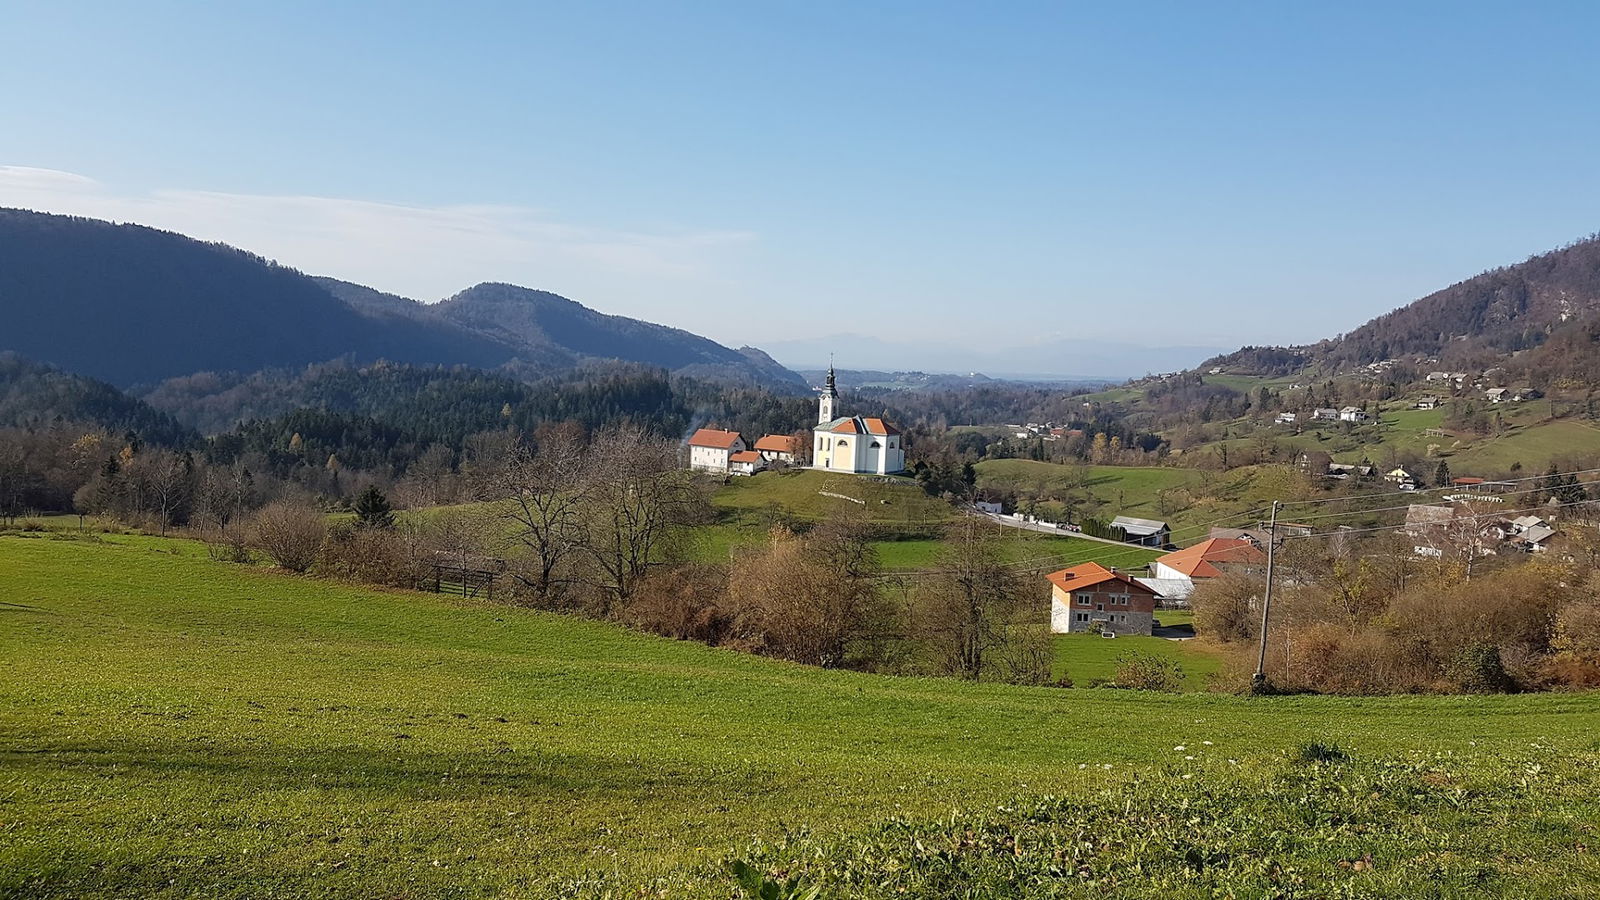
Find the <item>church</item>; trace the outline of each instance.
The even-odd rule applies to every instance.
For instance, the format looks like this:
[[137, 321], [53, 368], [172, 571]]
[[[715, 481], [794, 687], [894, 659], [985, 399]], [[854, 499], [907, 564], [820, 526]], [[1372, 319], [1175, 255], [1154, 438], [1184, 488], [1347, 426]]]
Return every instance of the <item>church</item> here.
[[902, 434], [897, 427], [881, 418], [857, 416], [838, 416], [838, 396], [834, 371], [831, 365], [820, 397], [818, 423], [813, 430], [814, 438], [812, 468], [824, 471], [857, 474], [896, 474], [905, 470], [905, 457]]

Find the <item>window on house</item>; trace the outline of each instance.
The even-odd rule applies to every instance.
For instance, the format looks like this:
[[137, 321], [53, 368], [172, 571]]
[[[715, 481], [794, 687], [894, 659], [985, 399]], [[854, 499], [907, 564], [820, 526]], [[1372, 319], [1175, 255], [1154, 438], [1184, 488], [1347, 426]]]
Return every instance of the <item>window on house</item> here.
[[870, 445], [871, 448], [880, 448], [881, 444], [878, 441], [874, 440]]

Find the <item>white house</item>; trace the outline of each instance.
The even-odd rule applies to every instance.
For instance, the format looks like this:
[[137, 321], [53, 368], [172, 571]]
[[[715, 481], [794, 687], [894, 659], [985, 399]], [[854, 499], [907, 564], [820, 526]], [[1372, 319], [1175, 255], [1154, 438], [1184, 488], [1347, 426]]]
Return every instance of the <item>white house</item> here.
[[1277, 414], [1275, 420], [1276, 424], [1285, 425], [1291, 425], [1296, 423], [1297, 419], [1297, 414], [1293, 412], [1282, 412]]
[[758, 439], [752, 448], [761, 455], [762, 460], [769, 462], [795, 463], [799, 449], [796, 438], [790, 435], [768, 434]]
[[837, 416], [838, 399], [834, 370], [830, 365], [825, 386], [820, 396], [818, 423], [813, 430], [812, 468], [825, 471], [858, 474], [892, 474], [905, 471], [905, 456], [902, 434], [898, 428], [882, 418], [857, 416]]
[[1332, 408], [1318, 408], [1314, 410], [1312, 417], [1315, 420], [1335, 420], [1339, 418], [1339, 410]]
[[753, 475], [765, 467], [765, 461], [760, 453], [754, 450], [745, 450], [729, 454], [729, 472], [738, 475]]
[[695, 432], [688, 442], [690, 452], [689, 465], [690, 469], [724, 474], [730, 471], [730, 459], [734, 454], [744, 452], [747, 448], [739, 433], [710, 428], [701, 428]]
[[1358, 423], [1368, 421], [1369, 417], [1367, 412], [1358, 407], [1348, 406], [1340, 410], [1339, 415], [1340, 420], [1346, 422]]

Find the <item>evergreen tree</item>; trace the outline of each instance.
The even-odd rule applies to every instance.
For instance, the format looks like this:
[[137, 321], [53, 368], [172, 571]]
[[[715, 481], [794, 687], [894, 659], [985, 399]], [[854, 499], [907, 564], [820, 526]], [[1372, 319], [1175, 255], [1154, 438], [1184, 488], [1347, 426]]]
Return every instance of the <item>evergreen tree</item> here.
[[394, 525], [394, 517], [391, 505], [382, 491], [372, 484], [358, 496], [353, 507], [356, 514], [358, 527], [367, 528], [388, 528]]
[[1446, 460], [1440, 460], [1434, 475], [1434, 480], [1436, 485], [1441, 487], [1448, 486], [1451, 482], [1451, 472]]

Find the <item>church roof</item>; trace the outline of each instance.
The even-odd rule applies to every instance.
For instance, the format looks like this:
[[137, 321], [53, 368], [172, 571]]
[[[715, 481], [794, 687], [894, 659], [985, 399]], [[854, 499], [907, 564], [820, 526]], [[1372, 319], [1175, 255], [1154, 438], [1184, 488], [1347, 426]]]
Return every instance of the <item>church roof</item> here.
[[816, 430], [847, 434], [867, 434], [883, 436], [898, 435], [902, 432], [894, 425], [881, 418], [873, 417], [852, 416], [838, 418], [819, 426]]
[[725, 449], [730, 448], [741, 439], [739, 433], [709, 428], [701, 428], [696, 431], [689, 441], [689, 446], [695, 446]]

